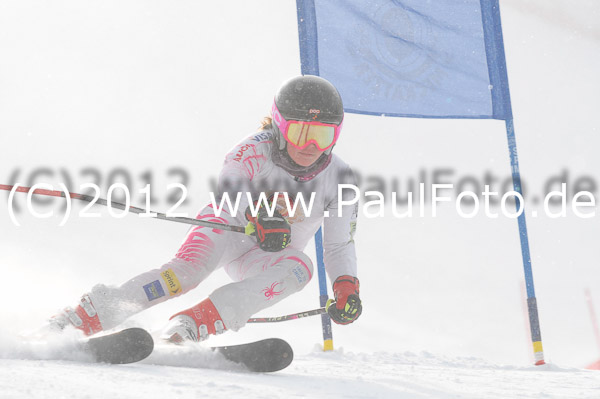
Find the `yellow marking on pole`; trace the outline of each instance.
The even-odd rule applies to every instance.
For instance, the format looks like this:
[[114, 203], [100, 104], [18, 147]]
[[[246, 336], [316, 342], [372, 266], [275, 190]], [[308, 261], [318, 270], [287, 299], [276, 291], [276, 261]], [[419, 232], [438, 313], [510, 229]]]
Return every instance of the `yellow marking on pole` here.
[[327, 339], [329, 340], [324, 340], [324, 344], [323, 349], [325, 351], [333, 351], [333, 343], [332, 339]]

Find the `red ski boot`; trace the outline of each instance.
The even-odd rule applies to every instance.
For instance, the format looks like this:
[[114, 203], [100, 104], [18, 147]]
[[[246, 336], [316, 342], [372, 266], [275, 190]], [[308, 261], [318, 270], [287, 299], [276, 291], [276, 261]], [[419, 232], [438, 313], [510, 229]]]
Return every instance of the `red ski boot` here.
[[197, 342], [207, 340], [210, 334], [215, 335], [225, 332], [226, 328], [217, 310], [211, 300], [208, 298], [189, 309], [183, 311], [176, 314], [170, 318], [170, 322], [167, 326], [163, 335], [163, 339], [173, 343], [181, 343], [187, 340]]
[[77, 329], [81, 330], [87, 336], [95, 334], [103, 330], [97, 313], [88, 295], [84, 295], [81, 299], [79, 304], [74, 311], [71, 307], [66, 308], [61, 312], [50, 319], [49, 322], [50, 329], [58, 332], [64, 330], [67, 326], [71, 325]]

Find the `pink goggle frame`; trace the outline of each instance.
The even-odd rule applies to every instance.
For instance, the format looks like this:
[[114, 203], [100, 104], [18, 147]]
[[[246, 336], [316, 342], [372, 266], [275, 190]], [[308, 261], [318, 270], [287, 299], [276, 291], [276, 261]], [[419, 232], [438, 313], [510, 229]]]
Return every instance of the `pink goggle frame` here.
[[[298, 149], [304, 149], [313, 142], [321, 151], [329, 149], [336, 143], [341, 131], [342, 123], [338, 125], [323, 123], [315, 121], [304, 121], [286, 120], [282, 115], [273, 101], [272, 114], [273, 120], [283, 135], [287, 142]], [[321, 111], [314, 110], [316, 116]]]

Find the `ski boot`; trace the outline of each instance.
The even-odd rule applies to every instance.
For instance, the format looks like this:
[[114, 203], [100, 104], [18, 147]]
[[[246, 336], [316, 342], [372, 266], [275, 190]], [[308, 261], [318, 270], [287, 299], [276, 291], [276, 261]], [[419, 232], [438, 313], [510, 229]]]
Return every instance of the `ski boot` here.
[[162, 338], [170, 343], [180, 344], [186, 341], [200, 342], [209, 338], [209, 335], [219, 335], [227, 330], [217, 310], [211, 300], [208, 298], [193, 307], [178, 313], [172, 316], [169, 323], [166, 328]]
[[95, 334], [103, 330], [96, 310], [89, 296], [85, 294], [81, 299], [79, 305], [74, 309], [67, 307], [49, 320], [46, 329], [51, 332], [61, 332], [68, 326], [72, 326], [82, 331], [87, 336]]

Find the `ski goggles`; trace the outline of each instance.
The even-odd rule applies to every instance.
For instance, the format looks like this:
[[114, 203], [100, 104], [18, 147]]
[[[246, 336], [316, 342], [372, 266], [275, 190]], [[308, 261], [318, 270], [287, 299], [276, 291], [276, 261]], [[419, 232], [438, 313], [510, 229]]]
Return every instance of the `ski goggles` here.
[[313, 121], [303, 121], [287, 120], [282, 116], [274, 101], [272, 109], [272, 114], [273, 120], [283, 135], [287, 142], [298, 149], [305, 149], [309, 144], [314, 143], [319, 150], [323, 151], [332, 147], [336, 142], [341, 131], [342, 123], [338, 125], [324, 123]]

